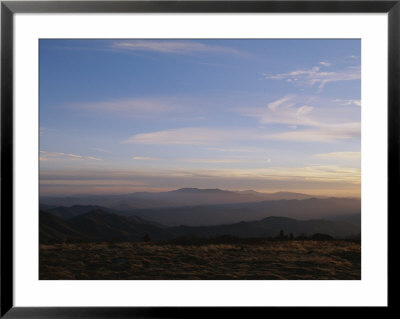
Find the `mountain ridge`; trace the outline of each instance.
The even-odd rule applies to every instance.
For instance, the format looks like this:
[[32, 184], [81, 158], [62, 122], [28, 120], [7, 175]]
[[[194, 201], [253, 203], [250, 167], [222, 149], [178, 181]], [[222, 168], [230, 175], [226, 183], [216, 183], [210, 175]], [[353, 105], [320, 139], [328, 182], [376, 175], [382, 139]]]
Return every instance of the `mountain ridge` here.
[[323, 220], [314, 220], [300, 221], [290, 218], [278, 216], [272, 216], [256, 221], [247, 222], [243, 221], [231, 224], [208, 226], [194, 226], [160, 227], [139, 220], [134, 221], [129, 218], [100, 210], [94, 210], [69, 219], [65, 220], [44, 211], [39, 211], [39, 231], [41, 243], [92, 241], [140, 241], [147, 237], [153, 240], [167, 240], [184, 236], [196, 236], [208, 238], [226, 235], [241, 237], [273, 237], [283, 231], [288, 234], [298, 235], [302, 234], [311, 235], [315, 233], [323, 233], [335, 237], [346, 237], [359, 235], [360, 228], [348, 223]]
[[286, 200], [266, 201], [239, 203], [208, 205], [198, 205], [178, 207], [171, 207], [144, 209], [137, 209], [120, 213], [128, 216], [131, 214], [156, 222], [169, 226], [187, 225], [192, 226], [202, 226], [232, 223], [240, 221], [245, 221], [258, 220], [272, 215], [279, 216], [284, 216], [302, 220], [307, 219], [324, 218], [339, 215], [345, 216], [361, 214], [361, 202], [357, 200], [336, 198], [332, 199], [328, 199], [308, 198], [310, 199], [296, 200], [298, 199]]

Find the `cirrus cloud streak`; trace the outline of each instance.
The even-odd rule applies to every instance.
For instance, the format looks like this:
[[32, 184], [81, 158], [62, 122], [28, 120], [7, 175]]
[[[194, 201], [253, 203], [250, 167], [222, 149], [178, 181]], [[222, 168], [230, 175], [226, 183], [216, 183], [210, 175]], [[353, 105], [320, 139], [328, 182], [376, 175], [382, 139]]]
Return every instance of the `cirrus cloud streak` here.
[[144, 51], [161, 53], [168, 54], [177, 54], [184, 55], [200, 53], [224, 54], [239, 55], [243, 55], [247, 53], [226, 46], [206, 44], [202, 42], [198, 42], [187, 40], [166, 41], [164, 40], [128, 40], [126, 41], [116, 41], [112, 43], [112, 48], [115, 49], [127, 51]]
[[347, 68], [341, 70], [333, 71], [327, 71], [321, 70], [321, 66], [315, 66], [309, 69], [300, 69], [296, 70], [286, 73], [270, 74], [266, 73], [262, 73], [265, 79], [278, 80], [284, 80], [289, 83], [312, 86], [316, 85], [320, 89], [324, 88], [325, 85], [332, 82], [344, 81], [361, 80], [361, 68], [358, 66], [351, 66]]

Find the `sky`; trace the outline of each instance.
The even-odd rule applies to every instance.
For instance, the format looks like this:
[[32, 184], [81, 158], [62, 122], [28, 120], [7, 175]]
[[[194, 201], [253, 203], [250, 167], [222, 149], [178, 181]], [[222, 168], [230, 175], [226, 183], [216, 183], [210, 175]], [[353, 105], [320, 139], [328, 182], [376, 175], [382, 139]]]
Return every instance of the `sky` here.
[[184, 187], [213, 188], [232, 190], [254, 190], [262, 192], [290, 191], [317, 195], [359, 197], [361, 177], [360, 158], [361, 142], [361, 40], [310, 40], [304, 39], [216, 40], [180, 39], [160, 40], [156, 39], [64, 40], [41, 39], [40, 45], [40, 195], [115, 194], [145, 191], [166, 191]]

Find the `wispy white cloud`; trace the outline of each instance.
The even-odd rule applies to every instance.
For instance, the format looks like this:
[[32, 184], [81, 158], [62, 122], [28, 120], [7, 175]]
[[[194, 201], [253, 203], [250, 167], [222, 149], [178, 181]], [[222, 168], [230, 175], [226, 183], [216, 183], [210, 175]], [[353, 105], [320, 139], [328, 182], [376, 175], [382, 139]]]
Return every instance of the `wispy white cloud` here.
[[300, 125], [315, 126], [319, 126], [322, 124], [310, 117], [310, 115], [314, 108], [315, 107], [308, 105], [298, 105], [294, 96], [286, 96], [268, 104], [267, 107], [257, 108], [252, 107], [236, 108], [235, 110], [247, 116], [254, 117], [264, 124], [269, 123], [276, 123], [285, 124], [293, 126]]
[[188, 170], [180, 169], [172, 170], [154, 169], [126, 170], [72, 170], [40, 171], [40, 186], [44, 193], [75, 193], [83, 188], [88, 192], [118, 193], [148, 190], [153, 191], [168, 190], [187, 186], [204, 188], [247, 189], [251, 184], [253, 189], [261, 189], [270, 188], [278, 190], [286, 189], [287, 191], [314, 189], [319, 192], [324, 191], [331, 196], [340, 193], [349, 196], [348, 194], [359, 195], [361, 178], [360, 168], [346, 167], [335, 165], [307, 165], [300, 167], [282, 167], [269, 165], [265, 168], [245, 169], [236, 168], [232, 169], [227, 168], [209, 169], [192, 169]]
[[275, 74], [271, 74], [263, 73], [264, 79], [280, 80], [284, 80], [287, 82], [296, 84], [301, 85], [316, 86], [320, 89], [324, 88], [326, 84], [333, 82], [357, 80], [361, 79], [361, 70], [359, 66], [354, 66], [348, 67], [344, 69], [335, 71], [323, 71], [320, 66], [315, 66], [309, 69], [302, 69], [296, 70], [286, 73]]
[[265, 149], [261, 148], [251, 147], [253, 148], [235, 148], [217, 147], [208, 147], [207, 150], [222, 152], [235, 153], [258, 153], [265, 152]]
[[346, 123], [334, 125], [327, 125], [323, 127], [319, 127], [311, 129], [297, 130], [291, 131], [265, 135], [264, 138], [268, 139], [279, 140], [294, 141], [303, 142], [325, 142], [329, 143], [352, 139], [355, 138], [360, 138], [361, 134], [361, 125], [358, 121], [353, 123]]
[[320, 63], [319, 61], [319, 64], [325, 67], [328, 67], [332, 65], [330, 62], [325, 61], [321, 61]]
[[132, 158], [135, 160], [145, 160], [143, 161], [151, 160], [155, 160], [158, 158], [143, 156], [136, 156]]
[[256, 118], [262, 124], [267, 124], [271, 123], [284, 125], [291, 130], [272, 133], [263, 132], [257, 138], [293, 141], [312, 142], [333, 142], [360, 137], [361, 126], [356, 116], [351, 123], [349, 119], [343, 116], [343, 110], [337, 108], [321, 106], [320, 103], [327, 103], [323, 100], [313, 99], [313, 105], [315, 102], [318, 106], [303, 104], [304, 98], [292, 95], [271, 102], [265, 107], [246, 107], [233, 109], [247, 116]]
[[153, 144], [170, 144], [193, 145], [213, 145], [223, 141], [235, 139], [240, 137], [241, 132], [233, 130], [229, 130], [195, 127], [189, 127], [185, 128], [181, 128], [137, 134], [121, 142], [124, 143]]
[[316, 154], [313, 156], [324, 159], [345, 160], [360, 160], [361, 158], [361, 152], [329, 152], [331, 153], [326, 153]]
[[354, 167], [347, 167], [336, 165], [304, 165], [306, 166], [292, 167], [271, 166], [264, 168], [242, 168], [229, 169], [231, 168], [184, 170], [186, 169], [156, 169], [124, 170], [69, 170], [47, 171], [41, 171], [41, 181], [52, 180], [83, 180], [92, 181], [113, 179], [122, 181], [127, 180], [141, 180], [146, 183], [146, 178], [160, 178], [165, 177], [178, 178], [205, 177], [228, 178], [247, 178], [264, 179], [268, 178], [282, 180], [301, 178], [320, 180], [344, 180], [359, 183], [361, 172], [360, 168]]
[[237, 163], [241, 163], [245, 161], [238, 159], [214, 159], [196, 158], [191, 158], [190, 159], [186, 159], [182, 160], [185, 162], [196, 163], [215, 164], [220, 164]]
[[174, 144], [179, 145], [205, 145], [209, 146], [218, 145], [225, 145], [228, 143], [242, 141], [269, 140], [296, 141], [297, 142], [322, 142], [331, 143], [360, 137], [361, 125], [355, 121], [354, 123], [346, 123], [334, 125], [317, 126], [310, 129], [295, 130], [273, 133], [264, 130], [244, 129], [239, 130], [202, 128], [182, 128], [146, 133], [137, 134], [121, 142], [121, 143], [170, 145]]
[[350, 105], [361, 106], [361, 100], [357, 99], [335, 99], [334, 102], [336, 102], [340, 104], [341, 105]]
[[225, 54], [242, 55], [245, 53], [243, 52], [229, 47], [223, 46], [206, 44], [201, 42], [185, 40], [178, 40], [174, 41], [170, 40], [167, 41], [163, 40], [127, 40], [125, 41], [116, 41], [112, 43], [112, 48], [115, 49], [130, 51], [148, 51], [161, 53], [174, 54], [178, 54], [182, 55], [200, 53], [208, 53]]
[[268, 108], [272, 111], [274, 111], [281, 105], [293, 99], [291, 96], [286, 96], [282, 98], [274, 101], [268, 104]]
[[44, 161], [63, 160], [96, 160], [96, 161], [100, 160], [99, 158], [91, 156], [85, 156], [68, 153], [58, 152], [50, 152], [41, 150], [40, 153], [40, 161]]
[[238, 148], [226, 143], [232, 142], [262, 140], [277, 140], [311, 142], [336, 142], [359, 137], [361, 127], [355, 114], [352, 122], [348, 115], [344, 116], [342, 111], [346, 107], [336, 108], [319, 105], [327, 101], [319, 99], [313, 99], [313, 105], [303, 104], [310, 98], [292, 95], [288, 95], [270, 102], [264, 107], [247, 107], [233, 108], [232, 111], [246, 116], [255, 118], [260, 124], [280, 124], [285, 125], [278, 131], [273, 127], [274, 131], [267, 125], [260, 127], [223, 128], [191, 127], [178, 128], [140, 133], [133, 135], [120, 143], [149, 144], [162, 144], [169, 145], [173, 144], [188, 145], [205, 145], [211, 148]]

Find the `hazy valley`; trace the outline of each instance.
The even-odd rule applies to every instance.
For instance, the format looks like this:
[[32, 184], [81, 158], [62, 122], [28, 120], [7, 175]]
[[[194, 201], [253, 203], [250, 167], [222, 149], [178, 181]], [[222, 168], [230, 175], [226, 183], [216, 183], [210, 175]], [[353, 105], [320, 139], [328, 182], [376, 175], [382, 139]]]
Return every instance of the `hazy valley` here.
[[[340, 238], [354, 237], [360, 234], [360, 201], [356, 199], [334, 198], [316, 198], [301, 194], [286, 193], [266, 194], [251, 192], [234, 192], [218, 190], [182, 189], [176, 191], [163, 193], [143, 193], [119, 196], [121, 201], [116, 201], [116, 196], [106, 197], [99, 202], [110, 201], [108, 207], [86, 204], [94, 198], [82, 196], [79, 200], [87, 205], [61, 206], [53, 207], [48, 205], [72, 200], [72, 198], [55, 198], [44, 202], [41, 206], [40, 220], [41, 230], [41, 240], [51, 241], [92, 240], [120, 240], [137, 241], [147, 234], [154, 240], [167, 240], [181, 236], [189, 236], [212, 237], [226, 235], [242, 237], [274, 237], [281, 231], [295, 235], [311, 235], [315, 233], [321, 233]], [[139, 209], [119, 210], [115, 208], [127, 202], [131, 206], [135, 206], [135, 197], [142, 204], [144, 196], [153, 197], [156, 202], [161, 198], [178, 206], [172, 207], [144, 208]], [[265, 197], [275, 197], [275, 200], [265, 200]], [[236, 203], [227, 203], [228, 200], [236, 200]], [[186, 205], [191, 200], [196, 204]], [[289, 198], [281, 199], [284, 194]], [[258, 201], [251, 202], [256, 196]], [[290, 199], [295, 196], [302, 199]]]

